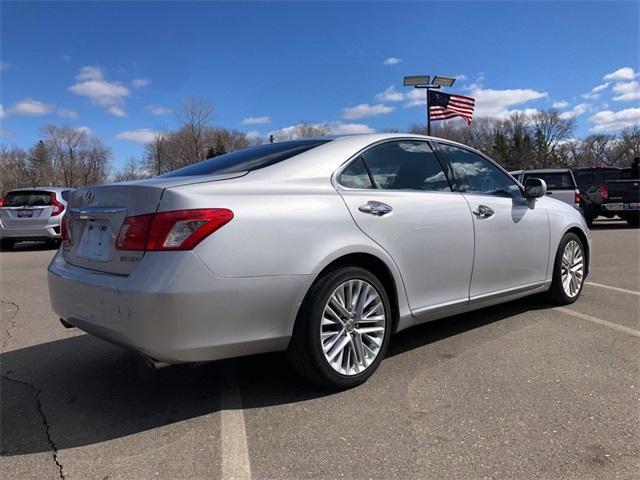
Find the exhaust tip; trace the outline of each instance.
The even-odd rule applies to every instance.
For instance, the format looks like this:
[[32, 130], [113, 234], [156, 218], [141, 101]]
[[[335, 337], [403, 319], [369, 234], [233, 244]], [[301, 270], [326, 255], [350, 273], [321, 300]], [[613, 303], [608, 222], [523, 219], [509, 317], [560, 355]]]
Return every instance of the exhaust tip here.
[[62, 318], [59, 319], [61, 323], [65, 328], [69, 329], [76, 328], [76, 327], [64, 319]]
[[168, 363], [159, 361], [147, 356], [142, 355], [144, 356], [142, 356], [146, 365], [150, 368], [154, 370], [162, 369], [170, 366], [170, 364]]

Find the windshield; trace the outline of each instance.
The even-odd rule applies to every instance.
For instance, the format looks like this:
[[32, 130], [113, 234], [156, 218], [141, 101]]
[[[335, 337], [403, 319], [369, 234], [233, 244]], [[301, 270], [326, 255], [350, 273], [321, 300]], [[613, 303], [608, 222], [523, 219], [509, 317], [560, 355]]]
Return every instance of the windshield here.
[[51, 205], [51, 193], [44, 191], [14, 191], [7, 194], [4, 200], [3, 206], [7, 207], [30, 206], [47, 206]]
[[205, 175], [235, 173], [255, 170], [266, 167], [293, 157], [330, 141], [331, 140], [299, 140], [267, 144], [236, 151], [209, 159], [174, 171], [160, 176], [162, 177], [196, 176]]

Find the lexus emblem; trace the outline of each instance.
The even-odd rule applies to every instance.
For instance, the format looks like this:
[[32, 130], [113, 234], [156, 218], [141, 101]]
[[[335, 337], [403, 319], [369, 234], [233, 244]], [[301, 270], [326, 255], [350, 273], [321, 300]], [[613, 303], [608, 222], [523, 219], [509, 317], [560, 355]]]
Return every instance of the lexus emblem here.
[[85, 200], [87, 204], [92, 204], [94, 200], [94, 195], [93, 191], [89, 190], [88, 190], [85, 195]]

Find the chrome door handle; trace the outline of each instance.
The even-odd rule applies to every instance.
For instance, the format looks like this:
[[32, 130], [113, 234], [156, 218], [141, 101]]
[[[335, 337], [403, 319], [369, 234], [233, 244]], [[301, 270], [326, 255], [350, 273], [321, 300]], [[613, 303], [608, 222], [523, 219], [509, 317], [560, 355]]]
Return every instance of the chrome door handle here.
[[480, 218], [488, 218], [494, 215], [494, 210], [487, 206], [483, 205], [479, 205], [474, 211], [473, 209], [473, 214]]
[[371, 215], [381, 216], [391, 212], [393, 210], [391, 206], [381, 202], [373, 201], [368, 201], [366, 204], [359, 206], [359, 210], [364, 213], [373, 214]]

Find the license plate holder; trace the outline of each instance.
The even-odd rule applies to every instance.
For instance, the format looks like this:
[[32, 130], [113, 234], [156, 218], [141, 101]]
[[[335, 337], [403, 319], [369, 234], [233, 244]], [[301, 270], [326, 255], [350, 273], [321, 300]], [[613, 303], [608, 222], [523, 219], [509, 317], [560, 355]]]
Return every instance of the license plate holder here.
[[21, 210], [18, 210], [17, 213], [18, 218], [32, 218], [33, 216], [33, 210], [31, 209], [25, 209]]
[[618, 203], [609, 203], [602, 205], [609, 211], [620, 211], [624, 209], [624, 204], [620, 202]]
[[86, 224], [76, 252], [77, 256], [86, 259], [100, 261], [109, 261], [109, 238], [108, 221], [92, 220]]

